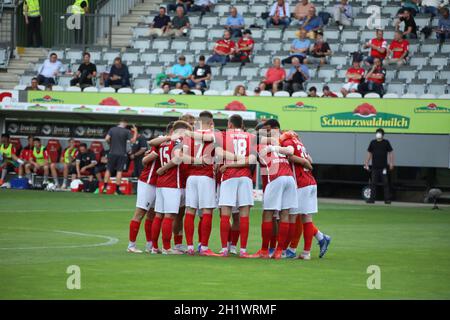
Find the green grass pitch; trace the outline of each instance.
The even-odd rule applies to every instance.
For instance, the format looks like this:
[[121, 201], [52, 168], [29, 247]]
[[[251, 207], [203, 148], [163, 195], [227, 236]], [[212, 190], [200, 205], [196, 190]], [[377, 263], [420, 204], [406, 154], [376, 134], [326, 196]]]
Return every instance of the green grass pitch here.
[[[313, 244], [313, 260], [271, 260], [205, 257], [136, 255], [126, 253], [129, 221], [133, 213], [135, 197], [1, 190], [0, 195], [0, 299], [450, 299], [450, 211], [448, 207], [438, 212], [422, 207], [400, 207], [330, 204], [320, 204], [320, 211], [315, 220], [317, 226], [334, 238], [325, 259], [317, 259], [317, 244]], [[254, 253], [260, 245], [260, 205], [252, 210], [249, 251]], [[81, 290], [68, 290], [66, 286], [67, 276], [66, 270], [71, 264], [81, 267]], [[381, 290], [367, 289], [367, 267], [374, 264], [381, 268]], [[210, 246], [215, 250], [219, 249], [219, 220], [216, 212]], [[142, 249], [145, 239], [144, 230], [142, 225], [138, 240]]]

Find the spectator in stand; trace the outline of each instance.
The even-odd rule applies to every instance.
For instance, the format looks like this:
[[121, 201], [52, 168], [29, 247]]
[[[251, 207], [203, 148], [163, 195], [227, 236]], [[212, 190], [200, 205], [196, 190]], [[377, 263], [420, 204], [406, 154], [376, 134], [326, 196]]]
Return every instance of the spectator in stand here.
[[182, 6], [178, 6], [176, 10], [176, 14], [169, 23], [166, 29], [165, 35], [168, 36], [180, 37], [187, 34], [189, 30], [190, 26], [190, 22]]
[[439, 39], [441, 43], [445, 42], [446, 39], [450, 39], [450, 26], [449, 9], [447, 8], [443, 8], [439, 11], [441, 12], [441, 17], [439, 18], [438, 27], [436, 31], [436, 35], [438, 39]]
[[352, 65], [347, 71], [346, 76], [348, 80], [346, 84], [341, 88], [341, 92], [345, 98], [351, 91], [353, 93], [358, 91], [358, 87], [364, 77], [365, 72], [364, 68], [361, 67], [361, 64], [359, 60], [353, 60]]
[[402, 13], [406, 11], [409, 11], [414, 17], [416, 14], [419, 10], [419, 5], [421, 1], [422, 0], [404, 0], [402, 4], [402, 6], [398, 12], [398, 13]]
[[331, 98], [335, 98], [338, 97], [335, 93], [331, 91], [328, 85], [325, 85], [323, 88], [323, 93], [322, 97], [328, 98], [327, 97]]
[[178, 59], [178, 64], [173, 65], [168, 74], [167, 75], [169, 79], [169, 83], [171, 87], [174, 87], [178, 89], [181, 89], [181, 84], [188, 79], [191, 75], [193, 71], [192, 67], [190, 64], [186, 64], [186, 60], [184, 56], [182, 54]]
[[[27, 35], [27, 46], [32, 48], [34, 44], [34, 40], [36, 40], [35, 47], [42, 47], [42, 40], [41, 25], [43, 21], [41, 14], [39, 0], [23, 0], [23, 15], [25, 20]], [[10, 0], [9, 3], [13, 3]]]
[[260, 96], [262, 90], [258, 87], [257, 86], [254, 90], [254, 96]]
[[235, 42], [231, 40], [231, 34], [227, 29], [224, 33], [223, 39], [218, 40], [214, 46], [213, 51], [214, 52], [212, 56], [208, 58], [207, 62], [208, 64], [217, 63], [224, 65], [231, 60], [231, 56], [235, 53]]
[[83, 55], [83, 63], [79, 67], [73, 78], [70, 83], [71, 86], [79, 85], [83, 89], [90, 86], [94, 86], [94, 83], [93, 79], [95, 79], [97, 75], [96, 65], [90, 62], [91, 55], [87, 51]]
[[63, 172], [63, 180], [62, 189], [66, 189], [68, 186], [68, 180], [69, 172], [74, 172], [75, 166], [76, 158], [78, 154], [78, 150], [75, 145], [75, 140], [72, 138], [68, 140], [68, 147], [62, 152], [59, 163], [54, 164], [53, 162], [51, 165], [53, 170], [59, 170]]
[[235, 51], [235, 54], [232, 60], [234, 62], [240, 62], [243, 64], [250, 62], [250, 58], [254, 47], [254, 43], [255, 43], [251, 35], [251, 30], [247, 29], [243, 31], [243, 36], [238, 40]]
[[286, 73], [285, 69], [281, 67], [281, 61], [278, 57], [273, 60], [273, 66], [267, 69], [265, 76], [259, 86], [262, 91], [267, 90], [271, 90], [273, 94], [282, 89], [283, 83], [286, 77]]
[[199, 59], [198, 65], [195, 67], [193, 72], [187, 81], [190, 87], [193, 88], [200, 90], [203, 90], [207, 88], [207, 83], [205, 82], [211, 80], [211, 67], [205, 63], [205, 56], [201, 55]]
[[102, 174], [104, 174], [105, 173], [107, 169], [108, 157], [109, 150], [102, 150], [100, 157], [100, 161], [97, 164], [94, 170], [95, 175], [97, 179], [99, 182], [103, 182], [103, 178]]
[[292, 65], [286, 78], [283, 84], [283, 91], [287, 91], [291, 94], [295, 92], [304, 90], [303, 83], [309, 79], [309, 70], [306, 65], [304, 65], [296, 56], [292, 60]]
[[381, 97], [384, 93], [383, 84], [385, 81], [386, 70], [383, 68], [382, 63], [380, 58], [375, 58], [373, 65], [368, 71], [365, 77], [365, 82], [360, 83], [358, 87], [358, 91], [361, 95], [365, 96], [366, 93], [373, 92], [378, 93]]
[[142, 160], [143, 160], [145, 152], [146, 152], [148, 148], [147, 139], [142, 135], [138, 133], [138, 136], [135, 142], [131, 145], [131, 149], [129, 153], [129, 159], [134, 161], [134, 166], [133, 177], [139, 177], [143, 168]]
[[182, 92], [181, 90], [180, 95], [195, 95], [195, 93], [194, 92], [190, 90], [190, 87], [188, 83], [187, 82], [183, 82], [181, 86]]
[[318, 31], [323, 28], [323, 23], [322, 18], [316, 15], [316, 11], [315, 7], [309, 9], [308, 14], [304, 19], [299, 22], [301, 28], [303, 28], [307, 33], [307, 37], [311, 39], [315, 39], [316, 33]]
[[308, 97], [319, 97], [317, 93], [317, 88], [313, 86], [309, 88], [308, 93]]
[[439, 10], [443, 8], [450, 3], [449, 2], [448, 0], [422, 0], [421, 3], [421, 12], [425, 14], [431, 14], [432, 16], [433, 17], [438, 15], [439, 14]]
[[300, 21], [306, 18], [310, 9], [315, 7], [314, 4], [313, 4], [307, 0], [302, 0], [295, 6], [294, 13], [294, 18]]
[[189, 11], [192, 4], [192, 0], [177, 0], [173, 2], [175, 3], [168, 4], [167, 9], [168, 12], [172, 11], [176, 11], [178, 7], [182, 7], [185, 13]]
[[334, 6], [333, 16], [335, 21], [338, 26], [351, 26], [353, 18], [353, 14], [352, 7], [348, 2], [348, 0], [340, 0], [339, 3]]
[[383, 31], [377, 28], [376, 33], [376, 37], [365, 44], [364, 43], [363, 48], [369, 48], [371, 49], [369, 55], [369, 56], [365, 61], [368, 66], [372, 65], [375, 58], [378, 58], [382, 60], [386, 57], [387, 51], [387, 42], [383, 37]]
[[396, 19], [395, 26], [396, 30], [399, 31], [401, 22], [405, 23], [404, 24], [404, 29], [402, 33], [404, 38], [411, 39], [417, 39], [417, 28], [413, 15], [412, 15], [410, 10], [406, 10], [402, 13], [398, 14]]
[[130, 75], [128, 69], [126, 65], [122, 63], [122, 58], [118, 57], [114, 59], [114, 63], [110, 70], [108, 77], [105, 82], [105, 87], [109, 87], [110, 86], [116, 89], [116, 90], [120, 88], [126, 87], [130, 87], [131, 86], [130, 81]]
[[291, 45], [291, 47], [290, 51], [291, 55], [287, 58], [282, 60], [283, 65], [287, 64], [291, 64], [293, 58], [297, 58], [301, 63], [305, 59], [311, 45], [311, 42], [306, 36], [307, 33], [305, 29], [300, 29], [298, 32], [298, 39], [294, 39]]
[[406, 63], [406, 59], [408, 55], [409, 46], [409, 42], [407, 40], [403, 39], [402, 32], [396, 31], [394, 35], [394, 38], [390, 45], [388, 49], [386, 58], [383, 62], [384, 66], [388, 66], [390, 64], [396, 64], [400, 66]]
[[331, 57], [332, 53], [331, 49], [329, 45], [323, 38], [323, 33], [319, 31], [317, 33], [315, 42], [311, 47], [309, 51], [309, 53], [306, 59], [304, 59], [304, 63], [307, 64], [317, 64], [321, 65], [326, 64], [329, 62], [329, 58]]
[[272, 25], [277, 26], [281, 26], [284, 28], [288, 27], [291, 21], [291, 16], [289, 4], [287, 1], [283, 0], [277, 0], [272, 6], [270, 11], [269, 16], [266, 22], [266, 27], [270, 27]]
[[169, 94], [171, 89], [170, 86], [171, 85], [167, 82], [165, 82], [161, 85], [163, 86], [161, 87], [163, 91], [162, 94]]
[[170, 18], [166, 13], [166, 8], [162, 6], [159, 9], [159, 14], [155, 16], [149, 30], [149, 36], [154, 36], [159, 37], [163, 36], [166, 31], [168, 28], [170, 22]]
[[37, 78], [35, 76], [31, 81], [31, 85], [26, 87], [25, 90], [28, 91], [41, 91], [41, 89], [39, 87], [39, 83]]
[[88, 176], [88, 181], [93, 181], [94, 176], [95, 172], [95, 167], [97, 163], [96, 158], [94, 153], [88, 149], [86, 143], [81, 143], [79, 147], [79, 152], [76, 157], [75, 166], [71, 171], [72, 181], [76, 179], [80, 179], [84, 176]]
[[229, 15], [226, 21], [225, 29], [229, 30], [232, 36], [232, 37], [237, 38], [242, 36], [242, 28], [243, 30], [245, 26], [245, 22], [244, 19], [242, 15], [238, 13], [237, 9], [235, 7], [231, 7], [230, 12], [230, 17]]
[[43, 85], [50, 88], [56, 84], [56, 79], [64, 70], [62, 63], [59, 61], [56, 53], [51, 53], [49, 58], [45, 60], [39, 70], [38, 77], [37, 77], [39, 85]]
[[25, 167], [27, 163], [29, 163], [32, 157], [32, 153], [34, 148], [34, 137], [30, 135], [27, 138], [28, 145], [21, 150], [19, 157], [21, 159], [25, 162], [19, 165], [19, 178], [23, 178], [25, 174]]
[[217, 0], [194, 0], [194, 4], [192, 5], [190, 10], [195, 12], [196, 11], [201, 11], [202, 15], [206, 13], [207, 12], [212, 12], [214, 8], [214, 6], [217, 2]]
[[247, 96], [246, 91], [246, 89], [244, 85], [240, 85], [236, 86], [236, 87], [234, 91], [234, 94], [232, 95], [237, 96]]

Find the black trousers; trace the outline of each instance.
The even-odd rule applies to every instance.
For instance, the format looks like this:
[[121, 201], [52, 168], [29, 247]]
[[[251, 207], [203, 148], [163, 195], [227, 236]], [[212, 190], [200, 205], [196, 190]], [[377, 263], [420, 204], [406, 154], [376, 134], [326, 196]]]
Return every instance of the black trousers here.
[[367, 81], [360, 84], [359, 84], [358, 88], [358, 92], [363, 96], [365, 96], [365, 94], [372, 92], [374, 92], [380, 95], [381, 96], [383, 96], [384, 92], [384, 90], [383, 85], [370, 81]]
[[35, 42], [35, 47], [41, 47], [42, 45], [41, 23], [41, 17], [39, 16], [37, 17], [30, 17], [28, 18], [29, 22], [27, 30], [27, 46], [29, 47], [33, 47]]
[[[376, 169], [372, 168], [371, 173], [371, 181], [370, 185], [371, 191], [371, 199], [369, 200], [375, 200], [376, 196], [376, 188], [378, 181], [382, 182], [384, 191], [384, 201], [389, 201], [390, 199], [390, 189], [388, 177], [388, 169]], [[386, 174], [382, 174], [384, 170], [386, 170]]]

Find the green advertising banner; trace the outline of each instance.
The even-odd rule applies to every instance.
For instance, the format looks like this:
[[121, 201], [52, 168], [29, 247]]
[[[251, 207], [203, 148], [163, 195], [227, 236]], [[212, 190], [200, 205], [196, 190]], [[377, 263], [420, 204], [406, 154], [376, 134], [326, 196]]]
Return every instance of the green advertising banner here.
[[180, 109], [242, 111], [255, 112], [258, 119], [278, 118], [283, 128], [301, 131], [330, 132], [372, 132], [377, 128], [381, 127], [393, 133], [438, 134], [450, 134], [450, 100], [438, 99], [434, 100], [424, 99], [361, 99], [325, 98], [257, 97], [212, 96], [175, 95], [120, 94], [102, 93], [41, 92], [28, 92], [27, 101], [20, 101], [36, 104], [67, 104], [167, 108], [175, 110]]

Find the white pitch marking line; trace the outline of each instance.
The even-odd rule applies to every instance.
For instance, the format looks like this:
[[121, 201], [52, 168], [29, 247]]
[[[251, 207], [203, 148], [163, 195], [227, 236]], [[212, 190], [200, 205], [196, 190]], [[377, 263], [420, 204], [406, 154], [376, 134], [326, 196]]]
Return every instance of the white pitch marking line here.
[[104, 246], [110, 246], [115, 244], [119, 242], [118, 238], [100, 235], [91, 234], [75, 232], [56, 230], [52, 230], [52, 232], [74, 235], [90, 237], [95, 237], [109, 240], [101, 243], [81, 245], [61, 246], [52, 246], [30, 247], [14, 247], [4, 248], [0, 247], [0, 250], [25, 250], [48, 249], [56, 249], [79, 248], [84, 248]]

